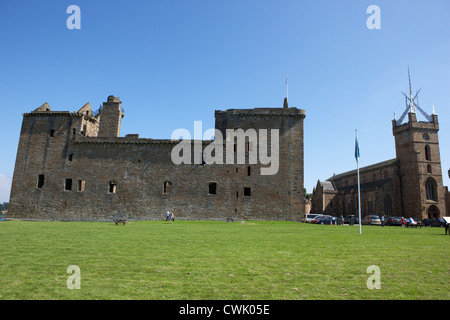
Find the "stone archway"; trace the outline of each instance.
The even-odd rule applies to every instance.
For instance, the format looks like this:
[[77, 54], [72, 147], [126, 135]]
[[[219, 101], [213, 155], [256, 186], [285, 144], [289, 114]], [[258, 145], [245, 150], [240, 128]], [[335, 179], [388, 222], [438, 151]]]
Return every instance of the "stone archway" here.
[[433, 205], [432, 205], [428, 208], [427, 212], [429, 220], [430, 219], [435, 218], [439, 218], [440, 216], [439, 208], [437, 206]]

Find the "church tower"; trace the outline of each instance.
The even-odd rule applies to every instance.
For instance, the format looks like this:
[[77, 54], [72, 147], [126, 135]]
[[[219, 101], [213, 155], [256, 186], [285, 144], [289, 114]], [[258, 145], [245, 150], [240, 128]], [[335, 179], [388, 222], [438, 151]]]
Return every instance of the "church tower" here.
[[[399, 162], [400, 172], [402, 206], [403, 216], [418, 218], [419, 220], [429, 218], [439, 218], [445, 215], [445, 197], [443, 185], [439, 145], [438, 134], [439, 128], [438, 117], [434, 111], [434, 105], [431, 116], [421, 109], [418, 102], [418, 94], [420, 90], [413, 96], [411, 87], [411, 83], [408, 67], [409, 85], [409, 95], [404, 94], [406, 104], [406, 108], [399, 120], [395, 119], [392, 121], [393, 133], [395, 139], [396, 155]], [[421, 122], [417, 120], [416, 109], [420, 112], [426, 120]], [[407, 114], [408, 122], [401, 124]]]

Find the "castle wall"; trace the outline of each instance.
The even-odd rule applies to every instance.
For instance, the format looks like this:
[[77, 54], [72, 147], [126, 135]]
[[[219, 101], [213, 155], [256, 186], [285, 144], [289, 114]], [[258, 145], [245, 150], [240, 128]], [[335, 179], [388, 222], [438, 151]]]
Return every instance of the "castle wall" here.
[[[192, 219], [225, 220], [229, 218], [247, 220], [301, 220], [304, 214], [303, 187], [303, 125], [304, 111], [293, 108], [283, 111], [280, 107], [281, 112], [262, 110], [239, 111], [239, 119], [229, 115], [229, 123], [242, 129], [253, 128], [280, 129], [279, 148], [279, 168], [277, 173], [272, 175], [261, 175], [261, 169], [269, 165], [256, 164], [201, 164], [174, 164], [171, 158], [171, 152], [178, 142], [167, 140], [141, 139], [134, 137], [97, 136], [105, 118], [100, 117], [100, 123], [84, 114], [61, 112], [33, 112], [25, 115], [19, 144], [9, 210], [9, 217], [46, 220], [81, 221], [108, 221], [116, 217], [124, 217], [131, 220], [159, 220], [164, 218], [167, 210], [174, 212], [177, 219]], [[203, 141], [203, 149], [211, 142]], [[85, 130], [78, 131], [86, 124]]]

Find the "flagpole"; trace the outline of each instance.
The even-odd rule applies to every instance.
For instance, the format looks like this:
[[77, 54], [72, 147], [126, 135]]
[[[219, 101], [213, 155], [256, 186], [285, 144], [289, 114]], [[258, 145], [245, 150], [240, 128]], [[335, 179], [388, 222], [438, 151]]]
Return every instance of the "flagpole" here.
[[355, 129], [356, 144], [355, 147], [355, 154], [357, 165], [357, 173], [358, 193], [358, 206], [359, 226], [359, 231], [360, 235], [362, 233], [361, 228], [361, 210], [360, 191], [360, 186], [359, 167], [359, 147], [357, 133], [357, 129]]

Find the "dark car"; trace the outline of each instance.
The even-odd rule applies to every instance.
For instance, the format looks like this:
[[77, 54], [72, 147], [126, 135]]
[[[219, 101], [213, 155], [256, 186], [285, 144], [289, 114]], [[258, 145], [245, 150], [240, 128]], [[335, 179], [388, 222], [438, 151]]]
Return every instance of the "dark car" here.
[[432, 220], [431, 218], [430, 225], [432, 227], [445, 227], [446, 223], [444, 219], [437, 218], [433, 218]]
[[385, 225], [388, 226], [401, 226], [401, 217], [386, 217], [385, 220]]
[[315, 223], [318, 224], [322, 224], [327, 225], [334, 224], [332, 225], [336, 224], [337, 220], [337, 218], [335, 217], [329, 216], [319, 220], [319, 221]]
[[311, 220], [311, 223], [314, 224], [318, 224], [321, 222], [319, 221], [325, 218], [330, 216], [326, 215], [323, 215], [318, 217], [317, 217]]

